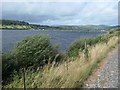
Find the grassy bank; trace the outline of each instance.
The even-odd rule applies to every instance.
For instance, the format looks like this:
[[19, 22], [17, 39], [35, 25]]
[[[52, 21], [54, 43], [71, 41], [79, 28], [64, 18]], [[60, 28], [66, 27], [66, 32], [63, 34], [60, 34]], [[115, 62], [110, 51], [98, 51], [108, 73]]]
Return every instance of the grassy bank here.
[[70, 30], [74, 31], [78, 31], [89, 32], [89, 31], [92, 32], [90, 31], [102, 32], [106, 32], [110, 30], [111, 29], [117, 28], [120, 26], [114, 26], [100, 25], [70, 25], [72, 26], [66, 25], [61, 25], [55, 26], [43, 25], [31, 24], [25, 21], [11, 20], [0, 20], [0, 29], [7, 30], [65, 30], [72, 31]]
[[[62, 60], [56, 61], [57, 60], [52, 60], [52, 62], [47, 62], [47, 64], [45, 64], [43, 68], [38, 67], [35, 71], [32, 67], [28, 68], [27, 69], [25, 73], [26, 79], [26, 87], [29, 88], [73, 88], [82, 87], [82, 84], [83, 86], [85, 80], [89, 77], [94, 69], [99, 66], [99, 62], [101, 62], [101, 60], [107, 56], [108, 52], [109, 52], [114, 48], [115, 48], [118, 43], [118, 32], [111, 32], [111, 34], [109, 34], [104, 38], [105, 37], [91, 39], [84, 39], [83, 42], [84, 43], [82, 47], [81, 44], [80, 46], [81, 40], [74, 44], [75, 45], [70, 46], [70, 48], [68, 52], [68, 55], [63, 58], [60, 59]], [[21, 67], [17, 73], [17, 71], [13, 71], [11, 80], [5, 86], [5, 88], [22, 88], [23, 86], [23, 74], [22, 69]], [[19, 52], [22, 49], [16, 50]], [[26, 55], [26, 58], [29, 57], [29, 53], [27, 57]], [[74, 57], [74, 52], [76, 53]], [[28, 43], [27, 41], [27, 44], [25, 43], [26, 46]], [[22, 59], [19, 56], [20, 60]], [[33, 40], [34, 41], [30, 43], [32, 43], [35, 41]], [[26, 60], [27, 59], [23, 60], [26, 61]], [[89, 40], [87, 41], [85, 40]], [[89, 41], [89, 43], [87, 42]], [[20, 55], [19, 53], [18, 55]], [[79, 47], [76, 47], [77, 46]], [[55, 56], [54, 57], [55, 59]]]

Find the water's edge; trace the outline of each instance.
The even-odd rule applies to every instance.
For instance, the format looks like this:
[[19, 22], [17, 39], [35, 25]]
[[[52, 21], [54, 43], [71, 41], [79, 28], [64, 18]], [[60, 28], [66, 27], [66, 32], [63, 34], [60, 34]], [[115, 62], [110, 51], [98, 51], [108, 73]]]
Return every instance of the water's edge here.
[[63, 31], [53, 30], [54, 31], [50, 30], [43, 30], [45, 31], [37, 30], [2, 30], [2, 50], [3, 52], [7, 52], [13, 49], [18, 41], [20, 41], [29, 36], [37, 35], [41, 34], [39, 35], [47, 35], [49, 36], [52, 43], [56, 45], [60, 45], [59, 46], [60, 51], [65, 52], [69, 46], [73, 41], [82, 37], [95, 37], [99, 35], [103, 35], [107, 33], [105, 32], [88, 32], [72, 31], [67, 31], [61, 30]]

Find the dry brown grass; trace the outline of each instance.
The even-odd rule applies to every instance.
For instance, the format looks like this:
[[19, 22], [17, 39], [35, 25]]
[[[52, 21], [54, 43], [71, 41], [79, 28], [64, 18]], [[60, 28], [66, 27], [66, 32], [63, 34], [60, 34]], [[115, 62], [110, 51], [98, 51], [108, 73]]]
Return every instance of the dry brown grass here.
[[[67, 58], [69, 59], [65, 62], [57, 66], [55, 66], [55, 62], [54, 61], [51, 67], [50, 64], [49, 64], [44, 67], [43, 71], [39, 70], [35, 73], [33, 73], [26, 75], [27, 79], [26, 83], [28, 88], [29, 87], [34, 88], [34, 87], [45, 88], [70, 88], [81, 87], [84, 83], [85, 80], [89, 77], [92, 72], [97, 66], [99, 62], [105, 58], [107, 54], [110, 50], [117, 45], [118, 41], [118, 37], [116, 35], [109, 40], [108, 44], [102, 43], [100, 43], [92, 47], [89, 47], [89, 57], [88, 62], [86, 59], [85, 61], [84, 53], [80, 52], [79, 55], [76, 60], [72, 61], [71, 58]], [[22, 81], [22, 79], [13, 82], [5, 87], [13, 87], [22, 86], [18, 84], [23, 84]], [[41, 74], [42, 72], [42, 77], [40, 76]], [[42, 82], [39, 81], [43, 80], [42, 81]], [[30, 82], [31, 79], [31, 84]]]
[[50, 88], [57, 87], [67, 88], [74, 87], [81, 87], [81, 86], [91, 73], [92, 71], [102, 59], [106, 57], [107, 53], [111, 50], [111, 48], [115, 47], [118, 41], [118, 37], [113, 37], [109, 40], [108, 44], [102, 43], [98, 44], [94, 47], [90, 47], [89, 50], [89, 60], [87, 61], [85, 60], [84, 55], [83, 53], [80, 53], [78, 58], [74, 61], [66, 62], [62, 64], [57, 67], [54, 67], [54, 65], [46, 72], [43, 73], [45, 80], [42, 85], [41, 87], [52, 87]]

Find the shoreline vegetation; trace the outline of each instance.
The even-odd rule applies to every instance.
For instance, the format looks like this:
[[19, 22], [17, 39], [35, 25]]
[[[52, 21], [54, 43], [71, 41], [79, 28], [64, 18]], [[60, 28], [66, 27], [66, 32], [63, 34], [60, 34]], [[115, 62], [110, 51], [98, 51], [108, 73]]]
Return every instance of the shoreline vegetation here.
[[25, 88], [79, 88], [83, 86], [85, 81], [91, 74], [94, 69], [98, 67], [100, 62], [104, 59], [109, 52], [117, 46], [120, 41], [119, 40], [120, 29], [115, 29], [104, 36], [100, 36], [92, 38], [82, 38], [72, 43], [68, 50], [66, 54], [63, 54], [58, 51], [56, 46], [52, 44], [47, 36], [39, 36], [28, 37], [17, 44], [15, 48], [9, 53], [3, 53], [2, 56], [2, 67], [3, 84], [3, 88], [24, 88], [25, 85]]
[[71, 25], [72, 26], [67, 25], [63, 25], [53, 26], [43, 25], [31, 24], [27, 22], [23, 21], [13, 20], [0, 20], [0, 29], [5, 30], [63, 30], [76, 31], [74, 30], [88, 32], [92, 31], [101, 32], [109, 32], [107, 31], [111, 30], [115, 28], [117, 28], [120, 26], [114, 26], [100, 25], [77, 25], [79, 26]]

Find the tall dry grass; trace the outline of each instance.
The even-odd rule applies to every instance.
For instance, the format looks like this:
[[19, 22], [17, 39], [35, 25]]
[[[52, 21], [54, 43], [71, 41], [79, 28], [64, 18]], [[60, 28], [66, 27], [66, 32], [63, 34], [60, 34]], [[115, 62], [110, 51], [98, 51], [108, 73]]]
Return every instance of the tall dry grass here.
[[[71, 88], [82, 87], [82, 84], [83, 86], [85, 80], [89, 77], [93, 70], [97, 67], [99, 62], [105, 58], [109, 51], [110, 52], [118, 43], [118, 38], [119, 37], [115, 36], [111, 38], [110, 39], [107, 44], [105, 43], [101, 43], [94, 45], [96, 46], [90, 47], [89, 48], [89, 57], [87, 61], [85, 58], [85, 56], [83, 52], [80, 52], [78, 57], [74, 61], [69, 58], [64, 62], [60, 64], [57, 67], [55, 61], [51, 66], [50, 64], [46, 65], [42, 71], [38, 69], [37, 71], [32, 73], [30, 70], [26, 75], [26, 86], [29, 88]], [[5, 87], [23, 87], [22, 78], [20, 79], [16, 78], [16, 81], [14, 81], [10, 84]]]
[[[62, 64], [57, 67], [52, 67], [47, 71], [49, 72], [44, 72], [44, 76], [45, 80], [42, 85], [41, 87], [52, 87], [50, 88], [57, 87], [67, 88], [74, 87], [80, 87], [82, 86], [84, 82], [92, 72], [92, 71], [103, 58], [106, 57], [107, 53], [114, 47], [115, 47], [118, 41], [118, 37], [112, 37], [106, 45], [106, 43], [102, 43], [98, 44], [94, 47], [90, 47], [89, 50], [89, 59], [90, 60], [86, 61], [83, 53], [79, 53], [79, 56], [75, 61], [66, 62]], [[67, 60], [69, 61], [69, 59]], [[46, 70], [45, 68], [44, 70]]]

